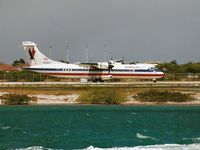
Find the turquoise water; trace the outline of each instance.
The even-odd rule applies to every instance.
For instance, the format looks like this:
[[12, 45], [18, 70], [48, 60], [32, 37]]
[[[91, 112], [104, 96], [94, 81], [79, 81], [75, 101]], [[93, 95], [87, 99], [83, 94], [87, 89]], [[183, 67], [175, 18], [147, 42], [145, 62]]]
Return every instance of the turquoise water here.
[[119, 106], [73, 106], [0, 106], [0, 149], [80, 149], [98, 149], [102, 148], [115, 149], [151, 149], [149, 150], [158, 149], [200, 149], [200, 106]]

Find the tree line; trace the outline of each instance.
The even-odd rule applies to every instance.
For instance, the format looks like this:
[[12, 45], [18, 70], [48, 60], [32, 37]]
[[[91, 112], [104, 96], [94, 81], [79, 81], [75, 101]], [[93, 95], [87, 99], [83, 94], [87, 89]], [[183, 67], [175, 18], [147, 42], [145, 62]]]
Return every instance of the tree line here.
[[167, 73], [200, 73], [200, 62], [190, 62], [183, 64], [178, 64], [176, 60], [174, 59], [173, 61], [169, 62], [165, 62], [158, 65], [158, 68], [163, 71]]

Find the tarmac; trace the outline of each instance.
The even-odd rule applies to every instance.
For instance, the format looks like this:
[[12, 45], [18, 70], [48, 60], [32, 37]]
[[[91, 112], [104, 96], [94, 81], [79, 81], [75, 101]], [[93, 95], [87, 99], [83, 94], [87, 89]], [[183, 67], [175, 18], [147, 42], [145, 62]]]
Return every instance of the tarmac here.
[[200, 81], [158, 81], [154, 83], [155, 82], [149, 81], [143, 81], [139, 82], [95, 82], [97, 83], [93, 82], [0, 82], [0, 87], [86, 87], [90, 86], [103, 87], [195, 87], [200, 88]]

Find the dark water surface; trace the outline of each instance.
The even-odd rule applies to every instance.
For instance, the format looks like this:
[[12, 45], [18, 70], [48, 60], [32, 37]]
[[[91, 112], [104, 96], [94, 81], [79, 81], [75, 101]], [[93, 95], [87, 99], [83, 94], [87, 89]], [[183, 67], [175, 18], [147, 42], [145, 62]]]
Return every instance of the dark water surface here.
[[93, 149], [97, 148], [130, 149], [166, 149], [200, 149], [200, 106], [87, 106], [72, 105], [68, 106], [0, 106], [0, 149], [18, 149], [22, 148], [29, 149], [43, 149], [47, 148], [54, 149]]

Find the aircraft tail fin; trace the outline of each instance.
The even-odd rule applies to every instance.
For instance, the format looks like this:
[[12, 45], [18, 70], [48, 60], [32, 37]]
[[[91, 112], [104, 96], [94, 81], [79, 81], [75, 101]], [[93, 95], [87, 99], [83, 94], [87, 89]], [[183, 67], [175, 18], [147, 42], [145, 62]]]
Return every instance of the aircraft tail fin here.
[[36, 65], [49, 64], [56, 64], [61, 62], [54, 61], [45, 56], [43, 53], [41, 53], [34, 42], [27, 41], [23, 41], [25, 42], [22, 42], [22, 45], [24, 49], [28, 62], [29, 65], [32, 66]]

